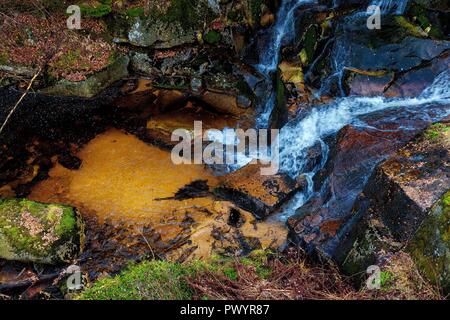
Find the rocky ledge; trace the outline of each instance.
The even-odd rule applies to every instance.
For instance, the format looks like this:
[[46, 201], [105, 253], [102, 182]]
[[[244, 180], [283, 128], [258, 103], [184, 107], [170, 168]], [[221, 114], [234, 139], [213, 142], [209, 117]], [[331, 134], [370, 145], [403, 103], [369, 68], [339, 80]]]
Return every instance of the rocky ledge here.
[[[449, 228], [450, 150], [450, 123], [448, 120], [433, 125], [416, 139], [380, 165], [374, 173], [364, 191], [359, 197], [353, 209], [353, 218], [359, 221], [354, 229], [345, 235], [338, 255], [347, 273], [356, 274], [372, 264], [376, 264], [386, 259], [394, 252], [401, 250], [408, 251], [423, 273], [432, 281], [438, 284], [448, 292], [450, 287], [449, 267], [450, 263]], [[348, 246], [351, 245], [350, 253], [346, 255]]]

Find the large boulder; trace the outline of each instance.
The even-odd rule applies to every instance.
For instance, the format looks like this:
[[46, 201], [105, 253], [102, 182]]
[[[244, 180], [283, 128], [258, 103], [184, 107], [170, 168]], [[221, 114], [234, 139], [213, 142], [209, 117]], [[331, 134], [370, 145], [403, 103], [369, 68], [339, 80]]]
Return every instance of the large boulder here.
[[74, 208], [66, 206], [53, 204], [45, 204], [31, 201], [24, 199], [2, 199], [0, 202], [0, 258], [25, 262], [32, 262], [46, 264], [52, 264], [65, 262], [70, 263], [80, 252], [83, 240], [83, 225], [80, 217], [78, 213]]
[[[340, 130], [334, 141], [328, 141], [331, 146], [326, 165], [314, 176], [315, 188], [318, 192], [310, 201], [300, 208], [288, 221], [288, 226], [290, 230], [290, 238], [295, 242], [300, 244], [308, 251], [314, 251], [331, 258], [338, 256], [341, 249], [340, 239], [347, 229], [354, 227], [351, 210], [358, 195], [364, 188], [368, 177], [380, 161], [394, 152], [414, 136], [414, 132], [401, 130], [401, 123], [378, 123], [375, 117], [370, 121], [374, 128], [362, 128], [349, 125]], [[391, 130], [379, 130], [375, 128], [389, 127]]]
[[143, 14], [133, 18], [126, 36], [128, 42], [136, 46], [166, 49], [198, 42], [216, 45], [226, 39], [233, 43], [239, 48], [238, 39], [224, 31], [225, 27], [235, 28], [236, 34], [240, 36], [241, 32], [238, 27], [245, 29], [266, 25], [271, 22], [269, 7], [264, 3], [267, 1], [253, 0], [219, 1], [201, 0], [193, 2], [188, 0], [171, 0], [162, 5], [157, 2], [150, 2], [150, 7], [147, 14]]
[[450, 123], [445, 121], [432, 126], [419, 137], [400, 150], [386, 161], [379, 165], [356, 202], [352, 212], [352, 219], [357, 221], [352, 229], [347, 231], [341, 240], [339, 261], [343, 263], [343, 268], [347, 273], [355, 274], [376, 263], [392, 252], [407, 248], [420, 269], [433, 281], [440, 282], [448, 288], [448, 253], [448, 212], [447, 203], [450, 186]]
[[61, 96], [73, 96], [91, 98], [95, 96], [114, 83], [124, 78], [128, 75], [128, 68], [129, 60], [128, 56], [120, 55], [108, 66], [103, 70], [89, 76], [85, 81], [75, 82], [64, 79], [59, 81], [54, 85], [43, 89], [42, 92], [47, 94]]

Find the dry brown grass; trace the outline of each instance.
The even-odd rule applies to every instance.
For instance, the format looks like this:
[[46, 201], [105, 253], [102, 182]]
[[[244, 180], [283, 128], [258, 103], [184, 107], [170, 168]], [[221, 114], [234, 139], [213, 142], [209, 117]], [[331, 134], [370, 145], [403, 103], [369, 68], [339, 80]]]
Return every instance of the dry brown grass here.
[[264, 265], [270, 272], [267, 277], [261, 277], [254, 266], [245, 265], [237, 260], [234, 265], [236, 272], [236, 279], [231, 279], [227, 276], [216, 272], [206, 271], [193, 278], [188, 279], [188, 283], [194, 291], [194, 299], [200, 299], [206, 297], [219, 300], [335, 300], [408, 299], [443, 299], [438, 290], [426, 282], [417, 271], [409, 258], [402, 254], [385, 270], [394, 276], [379, 290], [356, 289], [349, 278], [342, 275], [337, 268], [329, 264], [309, 260], [296, 250], [290, 249], [283, 257], [270, 258]]

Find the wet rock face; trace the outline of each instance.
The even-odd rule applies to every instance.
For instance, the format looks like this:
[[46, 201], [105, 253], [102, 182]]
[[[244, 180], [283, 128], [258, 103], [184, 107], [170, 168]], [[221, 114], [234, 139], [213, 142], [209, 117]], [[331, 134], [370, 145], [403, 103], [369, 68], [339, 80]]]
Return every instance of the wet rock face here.
[[[300, 243], [308, 250], [317, 250], [327, 256], [333, 257], [340, 249], [338, 244], [344, 230], [352, 225], [351, 209], [355, 200], [366, 184], [367, 178], [378, 163], [388, 155], [392, 153], [400, 146], [413, 137], [414, 132], [406, 132], [399, 129], [399, 124], [391, 123], [384, 123], [386, 131], [366, 128], [359, 128], [351, 126], [344, 127], [337, 135], [336, 140], [329, 153], [329, 159], [325, 167], [315, 176], [315, 189], [322, 185], [321, 190], [315, 190], [319, 193], [311, 199], [308, 203], [297, 211], [296, 215], [289, 219], [288, 224], [290, 231], [290, 236], [295, 242]], [[378, 127], [382, 126], [376, 122], [376, 117], [372, 117], [372, 124]]]
[[71, 262], [80, 252], [83, 239], [83, 227], [77, 211], [71, 207], [59, 205], [48, 205], [23, 199], [5, 199], [0, 201], [0, 258], [11, 260], [48, 264], [52, 264], [64, 262]]
[[[339, 76], [330, 78], [331, 88], [325, 87], [332, 94], [336, 94], [337, 86], [347, 94], [369, 96], [381, 95], [394, 96], [414, 96], [419, 94], [423, 88], [430, 84], [435, 76], [444, 70], [448, 69], [448, 56], [443, 56], [450, 48], [445, 29], [446, 28], [438, 18], [433, 19], [433, 14], [416, 6], [402, 16], [384, 15], [382, 19], [382, 28], [378, 30], [367, 30], [365, 17], [357, 14], [335, 19], [335, 39], [331, 47], [331, 74], [342, 74], [344, 82], [341, 89]], [[354, 37], [355, 32], [360, 36]], [[424, 21], [421, 24], [417, 20]]]
[[231, 201], [241, 208], [254, 214], [257, 218], [262, 219], [268, 216], [290, 198], [293, 194], [301, 189], [306, 187], [306, 181], [302, 178], [295, 180], [284, 174], [279, 174], [271, 176], [262, 176], [260, 170], [262, 166], [249, 164], [241, 169], [224, 177], [223, 182], [214, 191], [218, 197]]
[[377, 211], [396, 239], [407, 242], [412, 237], [432, 207], [450, 187], [450, 146], [449, 123], [441, 123], [433, 126], [420, 138], [399, 151], [391, 158], [379, 166], [373, 178], [374, 182], [372, 207]]
[[346, 272], [353, 274], [365, 269], [383, 256], [406, 246], [420, 269], [433, 281], [440, 279], [448, 288], [448, 218], [447, 197], [450, 186], [450, 134], [450, 126], [448, 121], [433, 125], [414, 141], [410, 143], [380, 165], [372, 176], [364, 191], [359, 197], [352, 211], [352, 218], [357, 221], [352, 230], [348, 230], [340, 247], [341, 261], [345, 261], [343, 267]]

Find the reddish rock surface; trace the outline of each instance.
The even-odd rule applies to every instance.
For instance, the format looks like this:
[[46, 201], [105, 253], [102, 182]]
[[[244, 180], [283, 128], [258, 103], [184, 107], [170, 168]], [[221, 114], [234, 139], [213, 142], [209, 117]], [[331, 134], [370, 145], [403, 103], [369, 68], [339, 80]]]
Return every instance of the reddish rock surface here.
[[215, 189], [215, 194], [221, 198], [234, 202], [237, 206], [250, 212], [260, 219], [265, 218], [278, 208], [296, 192], [305, 187], [305, 180], [302, 178], [295, 180], [284, 174], [264, 176], [260, 174], [261, 166], [250, 164], [233, 173], [226, 176], [220, 186]]

